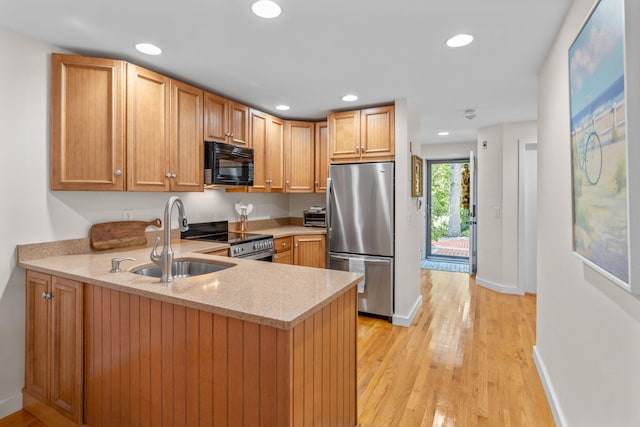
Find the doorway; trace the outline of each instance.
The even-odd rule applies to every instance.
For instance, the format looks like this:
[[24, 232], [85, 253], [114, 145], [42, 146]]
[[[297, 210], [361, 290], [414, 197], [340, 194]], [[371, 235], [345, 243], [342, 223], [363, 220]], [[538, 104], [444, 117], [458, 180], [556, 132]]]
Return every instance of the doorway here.
[[[468, 271], [470, 255], [470, 226], [472, 222], [470, 218], [471, 199], [472, 195], [471, 180], [472, 168], [469, 157], [464, 159], [427, 160], [426, 169], [427, 206], [426, 215], [426, 260], [451, 271]], [[449, 264], [449, 268], [440, 264]]]

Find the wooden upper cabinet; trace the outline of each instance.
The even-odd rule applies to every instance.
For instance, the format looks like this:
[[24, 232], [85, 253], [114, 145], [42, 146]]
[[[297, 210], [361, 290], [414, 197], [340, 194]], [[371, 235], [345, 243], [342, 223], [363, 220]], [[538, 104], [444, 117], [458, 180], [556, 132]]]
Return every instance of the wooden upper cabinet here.
[[170, 111], [171, 115], [170, 126], [171, 131], [170, 140], [169, 171], [171, 175], [170, 183], [171, 191], [203, 191], [204, 185], [204, 151], [202, 114], [203, 104], [203, 91], [197, 88], [178, 81], [171, 80], [171, 104]]
[[121, 61], [70, 55], [52, 54], [51, 131], [51, 190], [100, 190], [121, 191], [125, 189], [125, 91], [126, 87], [125, 62]]
[[278, 118], [254, 109], [250, 109], [250, 137], [251, 145], [254, 151], [254, 185], [248, 188], [250, 192], [282, 192], [284, 189], [284, 158], [283, 154], [284, 144], [284, 122]]
[[328, 127], [330, 156], [332, 160], [360, 160], [360, 110], [355, 111], [350, 111], [337, 113], [333, 113], [328, 116]]
[[360, 154], [363, 159], [379, 159], [390, 160], [394, 159], [395, 149], [395, 111], [394, 106], [384, 106], [382, 107], [372, 108], [361, 110], [360, 118], [361, 128], [360, 136], [361, 138], [361, 149]]
[[170, 184], [167, 160], [169, 156], [169, 140], [170, 78], [131, 64], [127, 64], [127, 190], [132, 191], [168, 191]]
[[127, 190], [132, 191], [203, 191], [203, 126], [202, 119], [203, 91], [197, 88], [134, 65], [128, 63], [127, 111]]
[[395, 112], [394, 105], [330, 114], [328, 118], [329, 149], [331, 162], [338, 163], [366, 161], [391, 160], [395, 159]]
[[239, 146], [250, 147], [249, 128], [249, 107], [209, 92], [204, 92], [204, 140], [227, 143]]
[[285, 121], [284, 153], [285, 167], [285, 192], [303, 192], [308, 193], [314, 191], [314, 136], [315, 130], [314, 123], [310, 122], [294, 121]]
[[326, 185], [329, 171], [328, 144], [328, 129], [327, 122], [320, 122], [315, 124], [315, 176], [314, 180], [315, 192], [326, 192]]

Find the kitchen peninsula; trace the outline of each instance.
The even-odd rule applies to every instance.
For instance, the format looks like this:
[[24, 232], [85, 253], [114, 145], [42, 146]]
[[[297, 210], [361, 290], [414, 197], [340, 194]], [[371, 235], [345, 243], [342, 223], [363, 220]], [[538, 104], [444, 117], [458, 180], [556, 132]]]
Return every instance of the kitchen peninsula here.
[[[356, 285], [359, 274], [207, 255], [227, 245], [208, 242], [172, 242], [176, 258], [213, 261], [231, 266], [215, 273], [178, 279], [169, 285], [160, 284], [157, 279], [130, 273], [148, 263], [149, 248], [83, 253], [65, 252], [63, 244], [26, 245], [18, 248], [18, 265], [27, 270], [27, 351], [24, 408], [52, 425], [234, 425], [257, 426], [356, 425]], [[136, 261], [124, 261], [121, 273], [109, 273], [113, 257], [133, 257]]]

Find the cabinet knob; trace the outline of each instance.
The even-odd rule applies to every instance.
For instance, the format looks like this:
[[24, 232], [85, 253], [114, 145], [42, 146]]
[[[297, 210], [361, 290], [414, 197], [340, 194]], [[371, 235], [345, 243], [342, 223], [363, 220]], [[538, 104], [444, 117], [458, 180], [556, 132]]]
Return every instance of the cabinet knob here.
[[120, 176], [122, 175], [122, 171], [120, 169], [116, 169], [114, 172], [114, 173], [116, 176]]
[[43, 292], [41, 296], [42, 296], [43, 299], [52, 299], [54, 296], [55, 295], [51, 292]]
[[316, 181], [314, 182], [315, 186], [318, 186], [319, 185], [318, 181]]
[[175, 178], [178, 176], [174, 173], [167, 172], [165, 175], [165, 177], [170, 178]]
[[360, 151], [360, 147], [355, 147], [356, 154], [357, 153]]
[[360, 151], [364, 152], [365, 151], [365, 147], [364, 146], [360, 146]]
[[172, 175], [171, 173], [171, 178], [176, 178], [177, 176], [176, 172], [175, 174], [174, 172]]

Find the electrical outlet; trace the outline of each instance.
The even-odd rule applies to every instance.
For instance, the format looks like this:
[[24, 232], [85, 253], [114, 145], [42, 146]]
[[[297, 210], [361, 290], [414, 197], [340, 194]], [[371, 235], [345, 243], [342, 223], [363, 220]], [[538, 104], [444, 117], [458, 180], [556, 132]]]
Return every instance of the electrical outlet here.
[[122, 220], [125, 221], [129, 221], [133, 219], [133, 211], [130, 209], [126, 209], [122, 211]]

